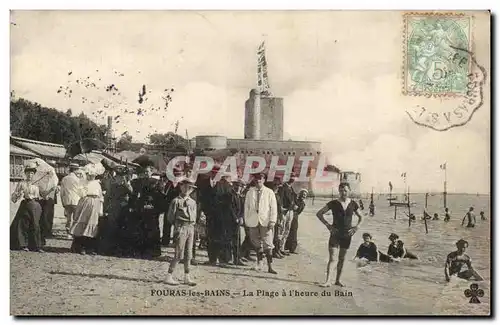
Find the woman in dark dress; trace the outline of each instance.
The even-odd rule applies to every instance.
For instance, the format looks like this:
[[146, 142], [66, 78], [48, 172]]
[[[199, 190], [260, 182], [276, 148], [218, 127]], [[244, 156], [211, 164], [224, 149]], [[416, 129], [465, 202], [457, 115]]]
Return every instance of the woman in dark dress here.
[[10, 250], [16, 250], [43, 252], [42, 247], [41, 231], [39, 226], [42, 209], [38, 201], [40, 197], [39, 189], [37, 185], [33, 183], [33, 179], [37, 165], [31, 163], [26, 165], [24, 171], [26, 179], [18, 183], [16, 188], [11, 197], [12, 202], [16, 203], [19, 199], [23, 199], [13, 220], [10, 227]]
[[104, 211], [105, 216], [102, 220], [103, 224], [100, 230], [99, 254], [110, 255], [121, 254], [120, 232], [119, 232], [121, 217], [127, 212], [129, 196], [131, 195], [133, 190], [129, 179], [128, 178], [128, 170], [125, 168], [116, 168], [116, 175], [111, 177], [107, 183]]
[[230, 261], [232, 257], [231, 255], [232, 239], [234, 235], [235, 228], [234, 226], [237, 221], [239, 216], [238, 205], [238, 198], [236, 194], [233, 190], [230, 181], [231, 173], [226, 173], [214, 187], [214, 210], [215, 212], [213, 222], [214, 231], [212, 233], [212, 237], [208, 240], [212, 240], [214, 249], [211, 262], [216, 262], [218, 258], [220, 266], [225, 266]]
[[293, 217], [290, 226], [290, 231], [287, 239], [285, 244], [285, 248], [292, 254], [297, 254], [296, 251], [298, 245], [298, 241], [297, 237], [298, 233], [298, 220], [299, 216], [303, 211], [305, 207], [305, 200], [308, 194], [308, 190], [302, 189], [299, 193], [295, 204], [297, 207], [293, 212]]
[[132, 243], [135, 255], [139, 255], [144, 258], [151, 258], [161, 256], [160, 234], [159, 223], [159, 215], [161, 212], [161, 199], [163, 198], [158, 185], [158, 181], [152, 177], [152, 166], [144, 162], [139, 171], [140, 177], [131, 181], [132, 193], [129, 200], [129, 206], [132, 210], [129, 216], [129, 222], [127, 223], [133, 239]]

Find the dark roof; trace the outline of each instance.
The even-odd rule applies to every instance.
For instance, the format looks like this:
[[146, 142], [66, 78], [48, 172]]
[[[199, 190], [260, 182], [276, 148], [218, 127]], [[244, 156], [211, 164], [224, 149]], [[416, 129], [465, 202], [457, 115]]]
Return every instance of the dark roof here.
[[14, 145], [15, 145], [35, 153], [43, 157], [47, 157], [61, 159], [65, 158], [66, 153], [66, 149], [63, 145], [51, 143], [32, 140], [23, 138], [15, 137], [11, 136], [10, 138]]
[[40, 157], [37, 154], [27, 150], [23, 149], [12, 144], [10, 144], [10, 154], [26, 156], [33, 157]]
[[137, 167], [140, 165], [133, 163], [132, 162], [133, 159], [128, 159], [128, 156], [126, 156], [122, 155], [123, 151], [119, 153], [103, 152], [102, 154], [103, 156], [112, 161], [119, 164], [132, 166]]
[[97, 151], [92, 151], [92, 152], [84, 154], [79, 154], [73, 157], [72, 160], [84, 161], [88, 161], [91, 163], [95, 163], [93, 164], [99, 163], [104, 159], [108, 159], [104, 156], [103, 156], [101, 152]]

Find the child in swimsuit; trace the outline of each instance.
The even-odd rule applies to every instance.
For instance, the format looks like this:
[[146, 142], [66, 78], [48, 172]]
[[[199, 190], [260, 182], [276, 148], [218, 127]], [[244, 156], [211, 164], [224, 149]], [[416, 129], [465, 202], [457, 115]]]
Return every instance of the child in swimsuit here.
[[[455, 275], [460, 278], [464, 279], [469, 280], [473, 278], [477, 281], [482, 281], [483, 279], [473, 268], [471, 264], [471, 258], [465, 252], [469, 245], [467, 241], [460, 239], [456, 244], [457, 250], [448, 254], [445, 265], [445, 278], [449, 283], [451, 275]], [[467, 270], [462, 270], [465, 265], [467, 266]]]

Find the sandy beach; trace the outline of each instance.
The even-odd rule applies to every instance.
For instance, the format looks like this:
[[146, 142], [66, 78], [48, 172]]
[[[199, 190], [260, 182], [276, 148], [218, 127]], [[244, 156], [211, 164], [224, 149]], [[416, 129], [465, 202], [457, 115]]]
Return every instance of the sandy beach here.
[[[480, 305], [469, 304], [462, 292], [471, 284], [465, 281], [445, 284], [442, 268], [446, 251], [453, 249], [453, 243], [440, 244], [438, 253], [425, 247], [437, 246], [433, 239], [444, 240], [443, 222], [430, 224], [430, 234], [425, 237], [419, 224], [409, 229], [405, 220], [393, 220], [388, 207], [383, 207], [382, 198], [378, 203], [377, 215], [372, 218], [368, 217], [361, 231], [354, 236], [347, 258], [351, 260], [361, 240], [362, 231], [370, 231], [381, 250], [386, 250], [386, 235], [389, 225], [405, 237], [409, 247], [422, 258], [420, 262], [391, 265], [383, 263], [359, 269], [354, 262], [346, 261], [342, 280], [347, 286], [340, 291], [338, 287], [322, 289], [316, 284], [323, 281], [327, 257], [327, 231], [313, 214], [326, 200], [317, 200], [312, 207], [310, 201], [299, 222], [299, 253], [274, 262], [277, 275], [252, 270], [251, 266], [222, 268], [199, 265], [192, 268], [192, 275], [198, 285], [194, 287], [183, 286], [171, 287], [164, 282], [169, 260], [173, 253], [173, 248], [164, 248], [161, 260], [145, 260], [98, 256], [83, 256], [69, 253], [70, 241], [62, 238], [64, 223], [60, 206], [56, 207], [55, 233], [57, 237], [48, 241], [47, 252], [43, 254], [30, 252], [11, 252], [11, 314], [16, 315], [305, 315], [407, 315], [430, 314], [466, 314], [485, 315], [489, 313], [489, 290], [486, 289]], [[481, 288], [489, 288], [489, 247], [482, 251], [471, 239], [470, 253], [479, 271], [488, 280], [481, 284]], [[489, 230], [489, 224], [480, 224], [474, 230], [476, 239]], [[455, 228], [460, 221], [456, 217], [449, 225], [458, 233], [466, 230]], [[202, 262], [207, 260], [206, 251], [200, 250], [196, 258]], [[181, 278], [184, 270], [179, 265], [174, 276]]]

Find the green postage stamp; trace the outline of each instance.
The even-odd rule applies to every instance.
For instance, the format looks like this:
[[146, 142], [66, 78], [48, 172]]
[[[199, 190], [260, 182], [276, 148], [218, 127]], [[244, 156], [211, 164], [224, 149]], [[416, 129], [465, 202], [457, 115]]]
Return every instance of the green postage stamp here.
[[467, 91], [468, 77], [470, 70], [470, 60], [461, 55], [461, 51], [471, 51], [471, 17], [461, 14], [453, 13], [440, 13], [418, 12], [404, 14], [404, 34], [403, 93], [407, 95], [420, 96], [453, 96], [462, 95]]

